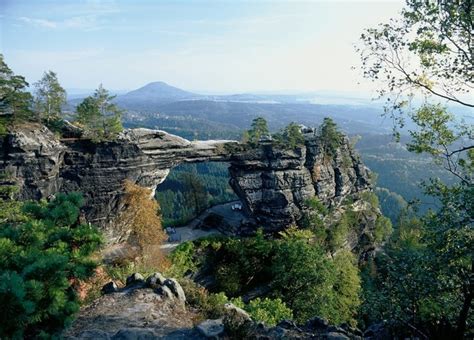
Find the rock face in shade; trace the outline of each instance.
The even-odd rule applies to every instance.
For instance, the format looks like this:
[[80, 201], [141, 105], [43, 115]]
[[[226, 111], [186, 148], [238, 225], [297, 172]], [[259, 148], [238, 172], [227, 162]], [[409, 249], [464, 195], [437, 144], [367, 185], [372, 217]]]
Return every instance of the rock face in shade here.
[[266, 143], [255, 149], [250, 149], [233, 141], [200, 141], [192, 142], [160, 130], [134, 129], [124, 131], [116, 141], [96, 143], [80, 138], [65, 138], [60, 140], [44, 126], [31, 124], [19, 127], [0, 140], [0, 172], [5, 172], [15, 180], [20, 190], [19, 199], [33, 199], [48, 198], [58, 192], [81, 191], [86, 201], [83, 216], [87, 221], [100, 226], [110, 243], [122, 241], [128, 234], [127, 228], [114, 223], [114, 219], [122, 209], [123, 183], [126, 179], [143, 186], [155, 189], [166, 177], [172, 167], [184, 162], [225, 161], [230, 162], [231, 185], [243, 203], [245, 209], [259, 225], [269, 232], [275, 232], [299, 222], [307, 208], [305, 202], [316, 195], [321, 201], [329, 206], [336, 206], [348, 196], [371, 189], [368, 170], [362, 163], [346, 139], [333, 158], [329, 158], [322, 153], [321, 143], [316, 133], [306, 129], [304, 146], [289, 150]]
[[371, 189], [369, 171], [361, 162], [359, 157], [349, 145], [349, 141], [345, 138], [343, 143], [332, 158], [325, 157], [318, 135], [310, 129], [305, 135], [305, 145], [293, 150], [283, 149], [269, 143], [256, 149], [234, 154], [232, 158], [229, 170], [231, 175], [231, 185], [236, 193], [243, 201], [245, 206], [261, 226], [270, 231], [278, 231], [292, 224], [298, 224], [307, 208], [306, 201], [316, 195], [320, 201], [330, 206], [335, 206], [339, 204], [350, 195]]

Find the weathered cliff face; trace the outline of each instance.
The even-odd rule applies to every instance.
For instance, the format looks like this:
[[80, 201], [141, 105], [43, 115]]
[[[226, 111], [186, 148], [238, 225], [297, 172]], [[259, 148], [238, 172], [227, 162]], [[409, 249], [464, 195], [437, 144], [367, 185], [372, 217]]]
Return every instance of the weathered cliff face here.
[[[317, 135], [311, 131], [305, 134], [305, 145], [292, 150], [266, 144], [252, 150], [232, 141], [211, 141], [191, 142], [163, 131], [144, 129], [127, 130], [114, 142], [93, 143], [88, 140], [77, 138], [59, 139], [44, 126], [30, 125], [16, 129], [0, 141], [1, 153], [0, 172], [5, 171], [17, 180], [21, 199], [34, 199], [47, 198], [58, 192], [81, 191], [85, 198], [84, 216], [87, 221], [99, 225], [110, 242], [118, 242], [127, 236], [127, 230], [113, 222], [122, 208], [123, 182], [127, 179], [140, 185], [154, 189], [164, 180], [171, 168], [182, 162], [221, 161], [230, 161], [231, 185], [256, 223], [254, 227], [261, 226], [268, 232], [279, 231], [292, 224], [298, 224], [307, 209], [307, 200], [315, 196], [328, 206], [336, 207], [348, 196], [370, 189], [368, 170], [360, 161], [346, 139], [333, 157], [329, 157], [323, 152]], [[358, 244], [356, 238], [350, 248]]]
[[259, 148], [235, 154], [232, 158], [229, 170], [231, 175], [231, 184], [234, 190], [243, 201], [249, 211], [266, 230], [278, 231], [289, 225], [298, 223], [308, 209], [307, 200], [313, 197], [317, 196], [320, 201], [328, 206], [335, 207], [350, 195], [370, 189], [369, 171], [361, 162], [359, 157], [349, 145], [349, 141], [345, 138], [342, 144], [337, 150], [334, 157], [328, 157], [324, 152], [317, 135], [314, 131], [310, 130], [305, 134], [305, 145], [293, 150], [280, 147], [269, 144], [263, 145]]
[[83, 194], [86, 202], [83, 213], [86, 220], [101, 227], [107, 240], [113, 243], [119, 241], [128, 234], [125, 226], [119, 227], [115, 220], [122, 207], [123, 182], [127, 179], [142, 186], [154, 189], [165, 179], [171, 168], [182, 162], [217, 161], [229, 160], [229, 155], [224, 146], [228, 141], [191, 142], [163, 131], [144, 129], [127, 130], [114, 142], [94, 143], [88, 140], [73, 138], [60, 140], [44, 126], [28, 125], [17, 129], [0, 141], [2, 160], [0, 164], [0, 172], [5, 172], [16, 180], [20, 190], [19, 198], [24, 200], [47, 198], [58, 192], [66, 192], [77, 191]]

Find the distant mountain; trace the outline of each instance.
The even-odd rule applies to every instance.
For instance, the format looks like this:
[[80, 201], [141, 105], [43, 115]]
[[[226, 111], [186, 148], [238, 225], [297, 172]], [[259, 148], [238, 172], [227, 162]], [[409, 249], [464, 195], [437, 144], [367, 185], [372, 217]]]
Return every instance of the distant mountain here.
[[164, 82], [159, 81], [150, 83], [140, 88], [119, 96], [116, 98], [116, 102], [126, 107], [137, 104], [144, 103], [166, 103], [184, 100], [189, 100], [201, 98], [201, 95], [193, 93], [171, 86]]

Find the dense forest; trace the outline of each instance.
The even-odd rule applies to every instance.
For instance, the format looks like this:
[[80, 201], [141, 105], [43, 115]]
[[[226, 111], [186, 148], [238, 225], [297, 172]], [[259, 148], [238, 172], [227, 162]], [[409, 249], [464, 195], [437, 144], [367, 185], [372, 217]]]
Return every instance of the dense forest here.
[[[208, 207], [218, 204], [238, 199], [229, 185], [228, 163], [211, 162], [213, 163], [183, 164], [173, 168], [164, 182], [158, 186], [155, 197], [160, 204], [161, 212], [164, 226], [179, 226], [184, 224]], [[196, 205], [194, 197], [199, 197]]]

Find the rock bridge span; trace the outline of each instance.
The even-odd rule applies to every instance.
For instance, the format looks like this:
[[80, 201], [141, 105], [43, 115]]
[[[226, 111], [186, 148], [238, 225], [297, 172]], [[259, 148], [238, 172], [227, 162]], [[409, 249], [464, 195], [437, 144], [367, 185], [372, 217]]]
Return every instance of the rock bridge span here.
[[330, 205], [336, 204], [349, 195], [370, 189], [369, 172], [346, 140], [330, 160], [322, 151], [321, 144], [314, 131], [306, 131], [304, 146], [288, 149], [267, 143], [257, 148], [249, 148], [234, 141], [223, 140], [215, 141], [190, 141], [160, 130], [140, 129], [125, 130], [116, 141], [95, 143], [89, 140], [78, 138], [60, 140], [44, 126], [33, 125], [17, 129], [0, 140], [2, 155], [0, 170], [11, 174], [20, 188], [20, 199], [34, 199], [47, 198], [56, 193], [77, 191], [83, 194], [86, 201], [84, 216], [86, 220], [101, 227], [110, 243], [121, 242], [128, 234], [126, 226], [119, 226], [115, 219], [123, 207], [123, 183], [126, 179], [154, 190], [167, 176], [171, 168], [181, 163], [212, 161], [229, 161], [230, 183], [247, 210], [266, 231], [275, 232], [299, 221], [305, 211], [307, 199], [316, 196], [323, 202]]

